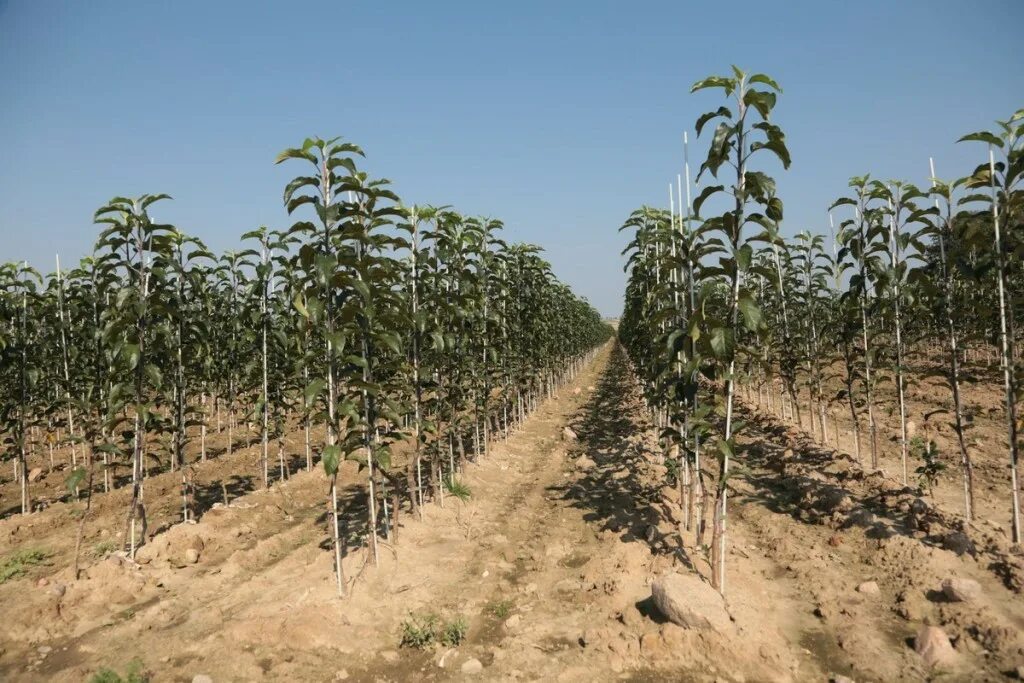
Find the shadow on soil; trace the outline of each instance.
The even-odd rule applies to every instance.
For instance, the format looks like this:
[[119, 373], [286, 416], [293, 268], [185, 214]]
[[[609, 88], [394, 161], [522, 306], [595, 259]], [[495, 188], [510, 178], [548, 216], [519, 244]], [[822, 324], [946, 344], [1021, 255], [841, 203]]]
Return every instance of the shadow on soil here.
[[659, 523], [673, 520], [660, 501], [660, 489], [665, 483], [653, 465], [659, 454], [654, 451], [646, 438], [650, 425], [636, 391], [628, 361], [621, 347], [616, 345], [591, 398], [570, 420], [570, 426], [577, 433], [578, 441], [569, 456], [587, 456], [596, 463], [576, 482], [550, 488], [574, 507], [585, 511], [584, 519], [601, 529], [616, 533], [623, 542], [645, 541], [653, 552], [676, 553], [685, 565], [692, 568], [690, 560], [680, 549], [677, 540], [666, 538], [658, 529]]

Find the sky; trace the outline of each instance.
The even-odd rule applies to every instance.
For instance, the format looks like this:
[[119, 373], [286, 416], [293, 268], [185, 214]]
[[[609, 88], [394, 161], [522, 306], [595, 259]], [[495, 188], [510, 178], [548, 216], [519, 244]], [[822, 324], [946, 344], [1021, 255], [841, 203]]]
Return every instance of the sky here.
[[697, 116], [722, 104], [720, 91], [688, 92], [695, 80], [738, 67], [772, 75], [784, 89], [772, 119], [785, 130], [793, 162], [788, 172], [772, 162], [760, 167], [774, 176], [787, 211], [782, 232], [827, 231], [826, 205], [846, 191], [848, 177], [863, 174], [927, 184], [929, 155], [943, 179], [965, 175], [986, 157], [984, 147], [955, 142], [1024, 106], [1024, 0], [958, 0], [730, 2], [478, 2], [205, 2], [0, 0], [0, 261], [27, 260], [41, 270], [51, 271], [57, 252], [65, 265], [89, 253], [98, 232], [91, 216], [112, 196], [165, 192], [175, 197], [154, 209], [154, 219], [172, 223], [219, 251], [239, 246], [239, 235], [260, 225], [283, 229], [291, 223], [280, 202], [284, 186], [302, 168], [273, 165], [276, 154], [310, 136], [343, 136], [366, 150], [365, 171], [391, 180], [405, 203], [449, 204], [463, 213], [501, 218], [507, 240], [540, 244], [558, 277], [609, 317], [620, 314], [624, 282], [622, 250], [628, 238], [617, 230], [632, 210], [644, 204], [668, 207], [668, 185], [682, 169], [682, 131], [690, 131], [692, 167], [704, 159], [707, 139], [692, 140]]

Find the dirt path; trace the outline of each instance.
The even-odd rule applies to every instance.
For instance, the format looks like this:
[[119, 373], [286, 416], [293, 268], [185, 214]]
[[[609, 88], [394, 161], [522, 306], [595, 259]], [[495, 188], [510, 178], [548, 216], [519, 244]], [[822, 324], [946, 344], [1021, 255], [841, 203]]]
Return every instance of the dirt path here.
[[[94, 562], [78, 582], [60, 564], [65, 554], [1, 586], [0, 680], [85, 680], [103, 666], [123, 672], [135, 657], [156, 681], [189, 681], [200, 673], [219, 681], [281, 680], [424, 681], [476, 678], [484, 680], [821, 681], [840, 673], [861, 681], [923, 680], [930, 675], [907, 641], [926, 620], [943, 625], [954, 639], [958, 661], [941, 680], [995, 680], [1024, 662], [1024, 603], [993, 568], [1000, 557], [982, 548], [960, 555], [942, 547], [942, 515], [927, 511], [907, 517], [914, 496], [864, 474], [843, 456], [820, 450], [770, 419], [756, 419], [744, 438], [743, 474], [734, 479], [727, 586], [731, 628], [690, 631], [666, 622], [652, 606], [650, 582], [663, 572], [708, 573], [704, 550], [678, 541], [679, 506], [622, 350], [609, 344], [577, 379], [539, 409], [522, 430], [465, 472], [470, 501], [427, 506], [423, 522], [404, 517], [393, 544], [384, 544], [379, 568], [371, 566], [354, 524], [345, 570], [355, 581], [349, 598], [336, 598], [324, 520], [324, 476], [316, 470], [212, 508], [194, 525], [174, 525], [141, 551], [138, 566], [112, 556]], [[405, 625], [434, 617], [443, 625], [464, 622], [465, 638], [458, 646], [400, 647]], [[975, 578], [983, 595], [973, 603], [946, 603], [937, 590], [947, 575]], [[56, 505], [33, 520], [42, 542], [60, 547], [69, 513]], [[119, 506], [100, 507], [96, 528], [121, 520]], [[856, 590], [866, 580], [878, 583], [878, 594]], [[10, 542], [15, 519], [0, 523]], [[566, 424], [579, 436], [566, 439]]]

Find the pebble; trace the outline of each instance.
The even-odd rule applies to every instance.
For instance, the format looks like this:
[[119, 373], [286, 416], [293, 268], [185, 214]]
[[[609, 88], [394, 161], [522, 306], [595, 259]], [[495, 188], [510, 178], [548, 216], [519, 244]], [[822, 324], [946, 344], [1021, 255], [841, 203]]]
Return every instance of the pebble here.
[[213, 679], [209, 675], [203, 674], [198, 674], [192, 677], [192, 683], [213, 683]]

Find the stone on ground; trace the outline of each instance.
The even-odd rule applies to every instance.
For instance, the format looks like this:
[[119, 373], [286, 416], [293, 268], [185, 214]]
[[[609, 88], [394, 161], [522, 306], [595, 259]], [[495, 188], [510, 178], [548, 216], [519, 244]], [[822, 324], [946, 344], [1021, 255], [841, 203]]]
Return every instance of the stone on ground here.
[[945, 579], [942, 583], [942, 588], [943, 592], [949, 600], [956, 602], [970, 602], [976, 600], [981, 594], [981, 587], [978, 582], [967, 578], [958, 578], [954, 577]]
[[924, 625], [918, 633], [915, 639], [915, 650], [922, 658], [927, 666], [932, 667], [952, 664], [956, 658], [956, 654], [945, 631], [941, 627]]
[[713, 630], [720, 632], [732, 629], [732, 621], [721, 596], [715, 589], [695, 575], [686, 575], [675, 573], [666, 573], [655, 580], [652, 584], [652, 597], [657, 608], [664, 616], [674, 623], [685, 628]]

